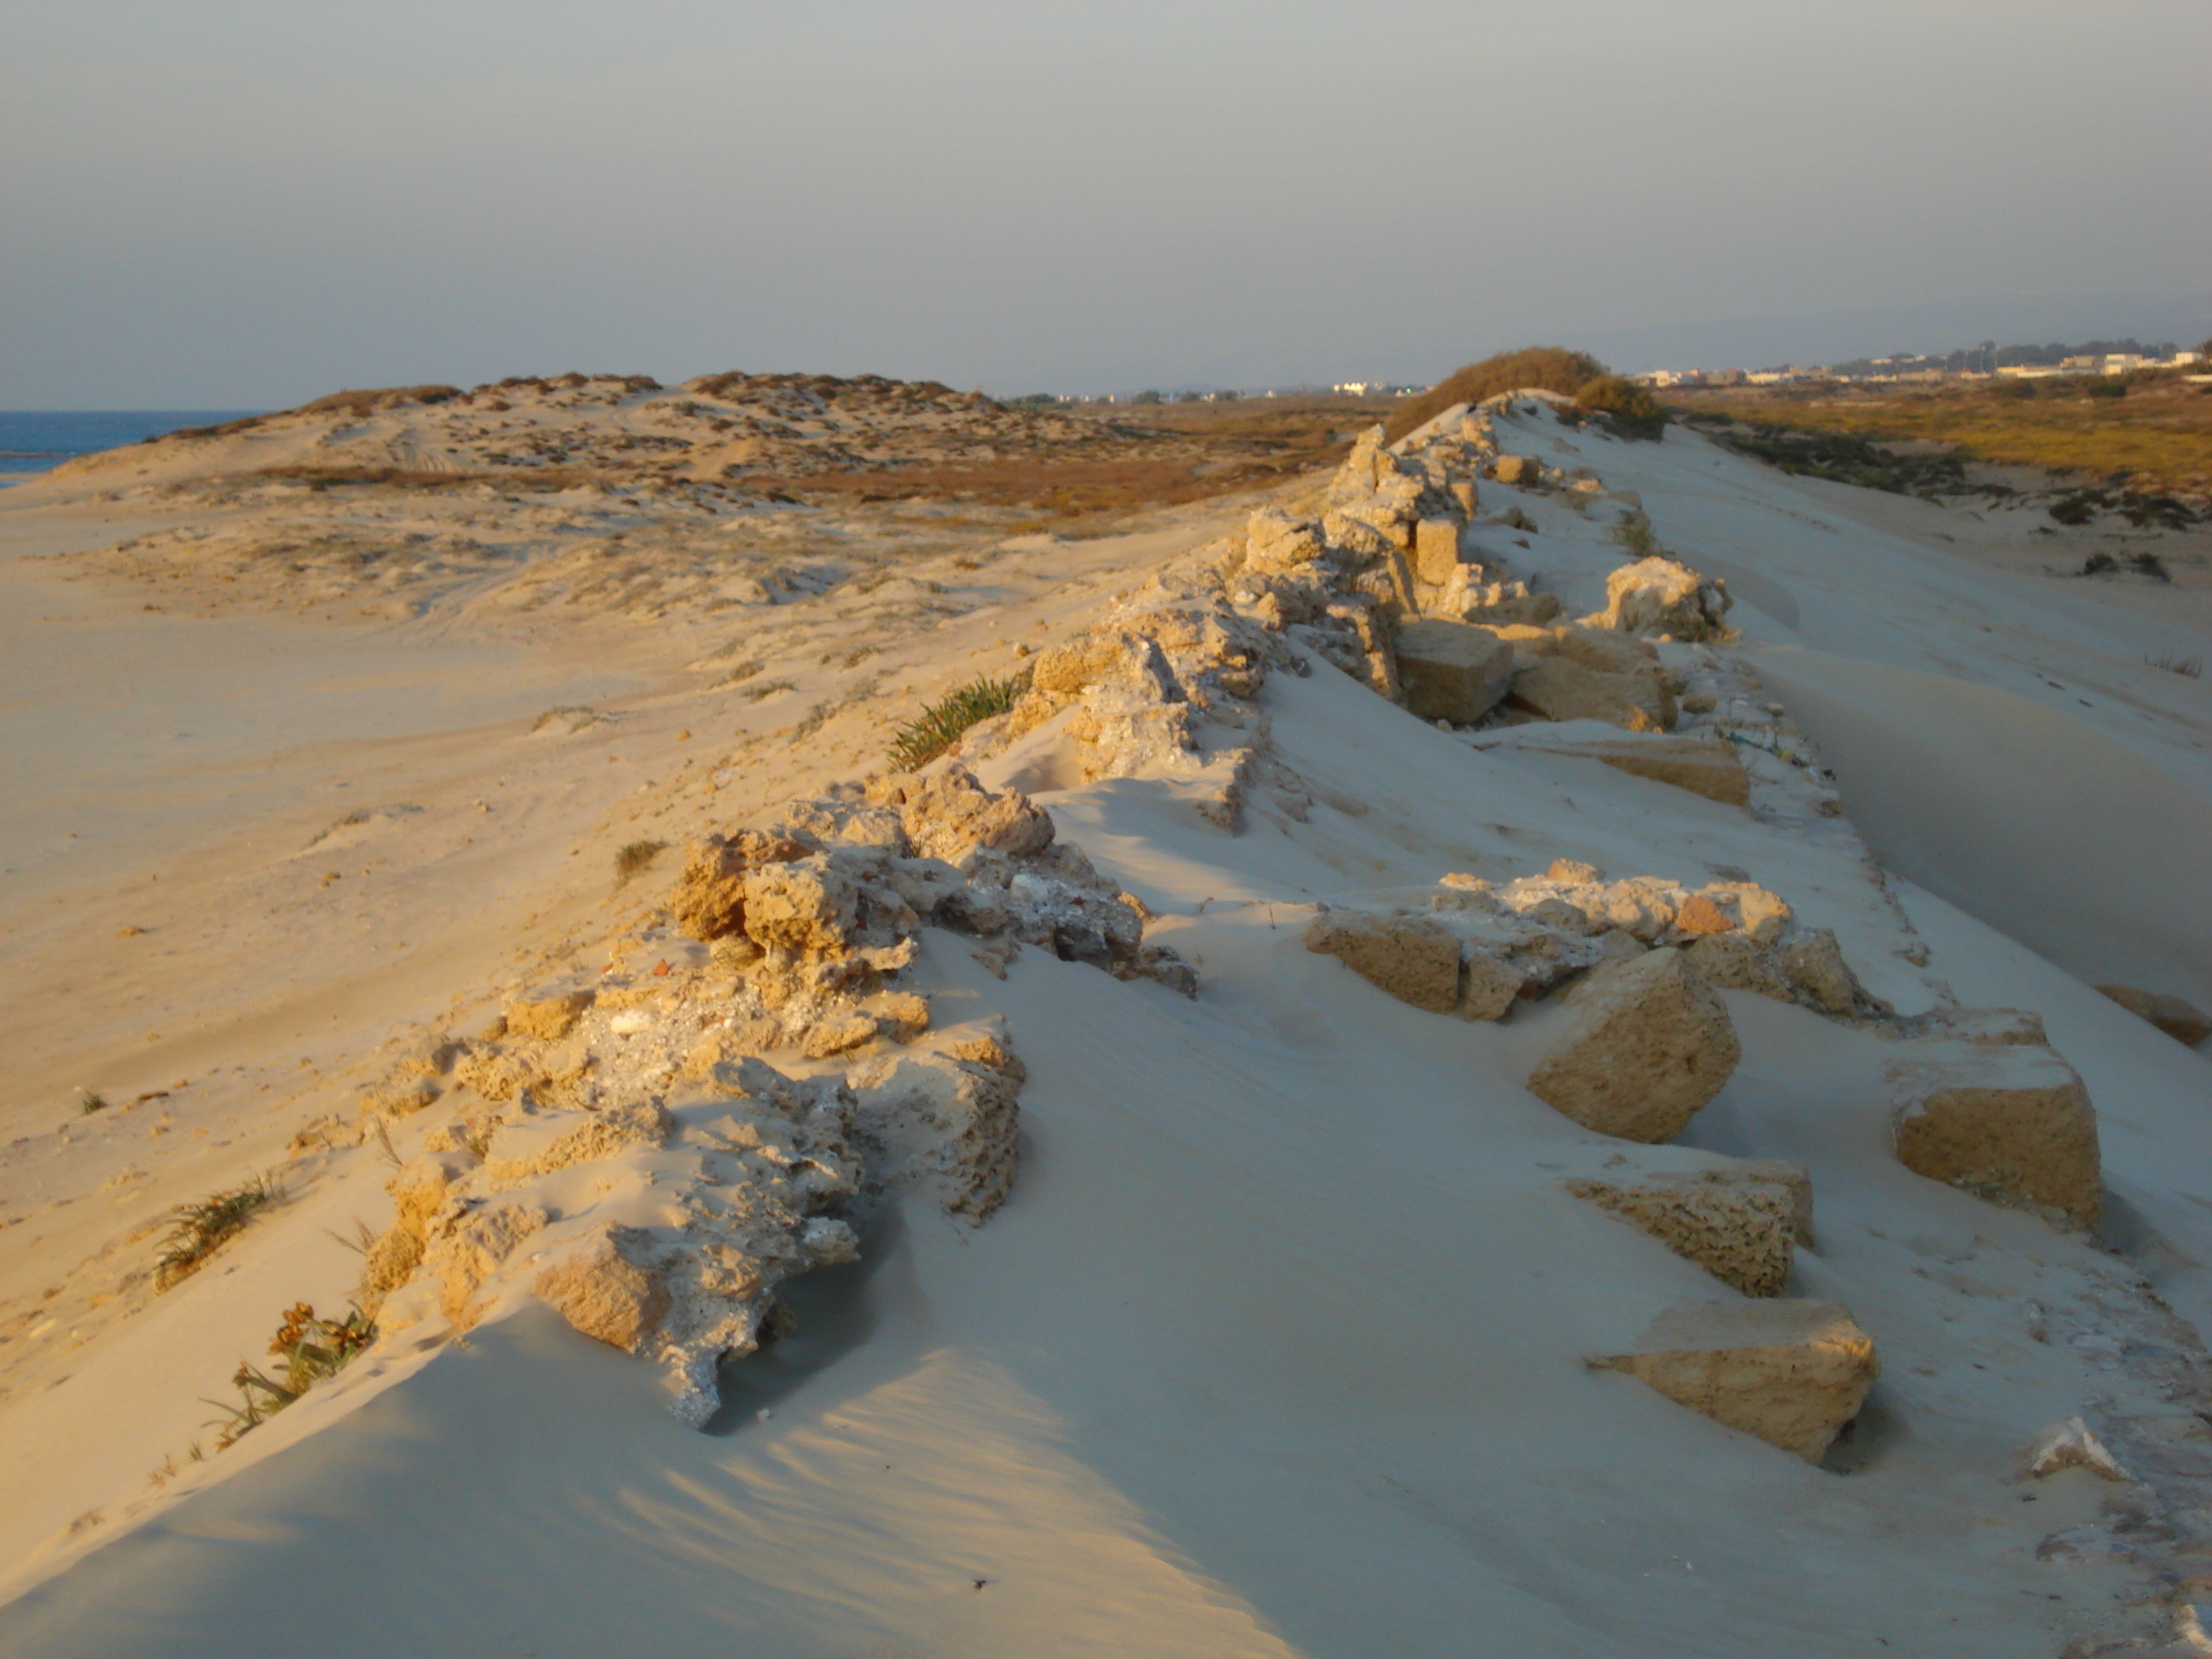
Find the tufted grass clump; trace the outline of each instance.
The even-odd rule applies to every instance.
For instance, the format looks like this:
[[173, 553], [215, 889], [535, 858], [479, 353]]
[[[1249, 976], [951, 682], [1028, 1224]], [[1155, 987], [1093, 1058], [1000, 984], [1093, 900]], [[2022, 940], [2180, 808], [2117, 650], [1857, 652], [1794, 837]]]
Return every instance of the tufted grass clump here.
[[618, 885], [624, 884], [643, 872], [668, 845], [664, 840], [641, 839], [625, 843], [615, 854], [615, 871]]
[[165, 1290], [194, 1273], [230, 1238], [243, 1231], [257, 1211], [283, 1200], [282, 1187], [268, 1176], [256, 1176], [239, 1187], [179, 1206], [172, 1212], [172, 1226], [156, 1264], [155, 1278], [157, 1289]]
[[302, 1302], [288, 1310], [268, 1351], [283, 1362], [281, 1381], [243, 1359], [232, 1380], [241, 1398], [236, 1407], [210, 1400], [225, 1414], [209, 1425], [218, 1429], [216, 1448], [222, 1450], [296, 1401], [311, 1387], [343, 1369], [374, 1341], [378, 1331], [371, 1318], [355, 1307], [341, 1320], [319, 1319], [312, 1305]]
[[889, 758], [898, 770], [914, 770], [949, 750], [969, 728], [981, 721], [1010, 711], [1029, 687], [1027, 672], [1000, 681], [985, 676], [952, 690], [936, 702], [927, 706], [916, 720], [902, 727], [894, 737]]

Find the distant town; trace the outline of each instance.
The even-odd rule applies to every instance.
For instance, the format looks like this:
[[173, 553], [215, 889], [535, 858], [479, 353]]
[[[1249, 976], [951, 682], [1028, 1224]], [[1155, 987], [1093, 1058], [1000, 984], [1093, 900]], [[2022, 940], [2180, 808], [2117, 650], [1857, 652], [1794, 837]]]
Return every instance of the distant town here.
[[[1625, 377], [1653, 388], [1856, 382], [1872, 383], [1946, 382], [2118, 375], [2140, 371], [2212, 367], [2204, 349], [2183, 349], [2171, 343], [2146, 344], [2131, 338], [2068, 344], [1997, 346], [1991, 342], [1942, 355], [1902, 354], [1820, 365], [1753, 368], [1698, 367], [1647, 370]], [[1095, 395], [1040, 393], [1004, 400], [1016, 405], [1116, 404], [1144, 406], [1170, 403], [1215, 403], [1260, 398], [1341, 397], [1361, 398], [1399, 398], [1423, 393], [1429, 386], [1376, 380], [1348, 380], [1328, 384], [1299, 384], [1246, 389], [1155, 390]]]

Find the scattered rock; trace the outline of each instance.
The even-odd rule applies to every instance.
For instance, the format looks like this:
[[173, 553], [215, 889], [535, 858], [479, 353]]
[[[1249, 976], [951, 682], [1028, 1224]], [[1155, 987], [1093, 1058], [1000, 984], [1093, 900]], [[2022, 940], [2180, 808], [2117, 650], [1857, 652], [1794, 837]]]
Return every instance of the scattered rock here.
[[1793, 1300], [1765, 1300], [1735, 1304], [1698, 1304], [1670, 1310], [1659, 1316], [1630, 1352], [1590, 1359], [1592, 1368], [1626, 1372], [1681, 1405], [1817, 1464], [1840, 1429], [1855, 1418], [1880, 1369], [1874, 1342], [1839, 1304]]
[[1607, 579], [1607, 607], [1588, 620], [1592, 625], [1635, 634], [1666, 635], [1680, 641], [1726, 637], [1725, 614], [1733, 605], [1721, 580], [1705, 578], [1676, 561], [1653, 556], [1613, 571]]
[[543, 1042], [555, 1042], [566, 1036], [593, 1000], [594, 993], [588, 988], [541, 993], [512, 1002], [505, 1009], [507, 1030], [517, 1036]]
[[1677, 1133], [1727, 1081], [1742, 1052], [1725, 1006], [1710, 986], [1689, 970], [1679, 951], [1662, 950], [1600, 969], [1576, 988], [1572, 1023], [1530, 1075], [1528, 1086], [1537, 1097], [1587, 1127], [1633, 1140], [1660, 1141]]
[[2114, 1481], [2126, 1481], [2130, 1475], [2081, 1418], [2075, 1416], [2045, 1429], [2033, 1438], [2022, 1458], [2025, 1478], [2044, 1478], [2068, 1468], [2081, 1468], [2101, 1478]]
[[1987, 1200], [2081, 1227], [2094, 1226], [2100, 1212], [2101, 1177], [2096, 1120], [2081, 1078], [2052, 1050], [2021, 1044], [1954, 1042], [1926, 1044], [1929, 1052], [1889, 1063], [1886, 1073], [1895, 1154], [1907, 1168]]
[[1533, 486], [1540, 481], [1540, 464], [1533, 458], [1500, 453], [1493, 462], [1493, 475], [1500, 483], [1525, 488]]
[[1670, 785], [1728, 805], [1746, 806], [1750, 799], [1750, 778], [1731, 744], [1713, 739], [1667, 737], [1629, 743], [1577, 744], [1553, 751], [1587, 757], [1628, 774]]
[[673, 1299], [662, 1279], [630, 1259], [628, 1251], [639, 1249], [644, 1238], [636, 1230], [608, 1224], [594, 1230], [580, 1246], [541, 1272], [534, 1281], [532, 1290], [582, 1334], [632, 1353], [639, 1352], [668, 1316]]

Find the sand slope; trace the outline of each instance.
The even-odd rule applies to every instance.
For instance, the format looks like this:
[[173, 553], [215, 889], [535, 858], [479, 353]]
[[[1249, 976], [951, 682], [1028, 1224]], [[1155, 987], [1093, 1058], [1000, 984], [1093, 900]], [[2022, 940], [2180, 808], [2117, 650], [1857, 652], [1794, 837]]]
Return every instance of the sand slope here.
[[[911, 1204], [865, 1241], [863, 1262], [796, 1281], [799, 1335], [730, 1370], [724, 1413], [700, 1436], [662, 1416], [639, 1366], [532, 1309], [330, 1384], [125, 1526], [52, 1535], [179, 1428], [175, 1417], [88, 1478], [51, 1449], [71, 1426], [206, 1388], [282, 1297], [333, 1293], [342, 1263], [285, 1260], [326, 1216], [374, 1209], [386, 1170], [371, 1147], [339, 1148], [317, 1164], [313, 1195], [93, 1349], [69, 1384], [0, 1406], [0, 1453], [42, 1507], [14, 1536], [17, 1598], [0, 1611], [10, 1652], [191, 1654], [275, 1650], [312, 1622], [325, 1651], [722, 1654], [1941, 1654], [2014, 1659], [2122, 1629], [2156, 1591], [2154, 1568], [2116, 1549], [2051, 1553], [2047, 1540], [2112, 1536], [2108, 1485], [2080, 1470], [2023, 1486], [2016, 1455], [2038, 1429], [2087, 1408], [2131, 1423], [2172, 1411], [2161, 1365], [2189, 1360], [2154, 1294], [2203, 1318], [2212, 1246], [2211, 1067], [2063, 970], [2176, 978], [2203, 960], [2186, 878], [2206, 809], [2185, 707], [2130, 742], [2024, 694], [2012, 650], [1966, 638], [1989, 581], [1893, 521], [1875, 523], [1678, 433], [1660, 447], [1619, 445], [1532, 416], [1516, 438], [1641, 490], [1655, 526], [1694, 562], [1693, 531], [1743, 570], [1759, 673], [1820, 744], [1859, 829], [1910, 884], [1885, 883], [1844, 829], [1742, 811], [1566, 755], [1432, 731], [1323, 665], [1262, 689], [1275, 753], [1313, 793], [1304, 823], [1257, 800], [1237, 836], [1206, 822], [1172, 785], [1135, 777], [1041, 793], [1061, 833], [1158, 915], [1150, 932], [1200, 968], [1196, 1001], [1028, 951], [999, 982], [950, 934], [931, 931], [913, 976], [944, 1024], [971, 1010], [1005, 1013], [1027, 1066], [1021, 1178], [1006, 1208], [973, 1231]], [[1742, 867], [1837, 935], [1866, 983], [1909, 1013], [1942, 997], [2039, 1010], [2098, 1102], [2113, 1219], [2101, 1244], [1911, 1175], [1889, 1154], [1880, 1078], [1891, 1039], [1741, 992], [1727, 994], [1746, 1059], [1674, 1151], [1613, 1143], [1544, 1106], [1522, 1082], [1568, 1014], [1546, 1006], [1476, 1025], [1401, 1005], [1299, 942], [1313, 902], [1417, 889], [1455, 871], [1504, 878], [1563, 857], [1682, 880]], [[1731, 1294], [1693, 1266], [1566, 1194], [1563, 1181], [1619, 1155], [1649, 1168], [1701, 1152], [1802, 1158], [1814, 1172], [1819, 1240], [1798, 1254], [1791, 1295], [1846, 1303], [1880, 1346], [1885, 1371], [1851, 1438], [1816, 1468], [1582, 1363], [1631, 1340], [1659, 1306]], [[1609, 568], [1601, 528], [1533, 501], [1541, 527], [1516, 556], [1571, 592]], [[2125, 610], [2084, 629], [2079, 665], [2118, 675]], [[2057, 608], [2023, 588], [2021, 616], [2063, 643]], [[1191, 537], [1122, 549], [1124, 581]], [[988, 640], [988, 618], [939, 631], [940, 656]], [[2114, 815], [2066, 798], [2124, 792], [2141, 808]], [[668, 821], [720, 821], [711, 792]], [[1061, 632], [1099, 600], [1060, 595]], [[150, 1377], [165, 1342], [180, 1345], [176, 1377]]]

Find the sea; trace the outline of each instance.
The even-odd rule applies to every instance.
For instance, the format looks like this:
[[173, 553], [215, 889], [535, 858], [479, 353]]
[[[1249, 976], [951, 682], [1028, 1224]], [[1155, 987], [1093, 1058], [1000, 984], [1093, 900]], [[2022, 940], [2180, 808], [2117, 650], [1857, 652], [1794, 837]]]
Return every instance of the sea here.
[[264, 411], [242, 410], [0, 411], [0, 487], [17, 483], [46, 471], [73, 457], [113, 448], [185, 428], [212, 424]]

